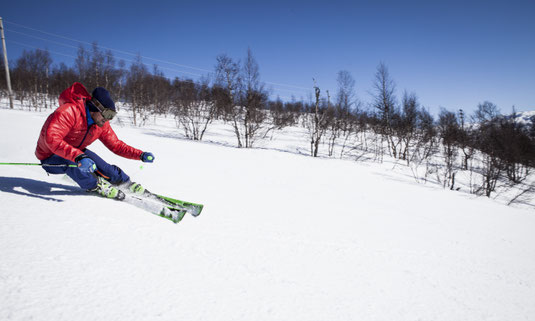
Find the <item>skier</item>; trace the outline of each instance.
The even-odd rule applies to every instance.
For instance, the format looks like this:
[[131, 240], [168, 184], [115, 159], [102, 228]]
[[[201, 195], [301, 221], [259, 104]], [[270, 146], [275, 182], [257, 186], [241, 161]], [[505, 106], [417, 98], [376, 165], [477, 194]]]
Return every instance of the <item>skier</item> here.
[[44, 170], [51, 174], [66, 174], [74, 180], [82, 189], [113, 199], [123, 199], [125, 196], [121, 189], [137, 194], [143, 194], [145, 190], [140, 184], [131, 181], [129, 176], [117, 166], [109, 164], [96, 154], [86, 148], [98, 138], [110, 150], [116, 154], [126, 158], [139, 160], [150, 163], [154, 162], [154, 155], [149, 152], [143, 152], [126, 144], [118, 139], [109, 122], [116, 114], [115, 104], [107, 90], [98, 86], [90, 95], [84, 86], [79, 83], [75, 83], [62, 92], [59, 98], [60, 107], [55, 110], [46, 120], [39, 135], [35, 154], [42, 164], [64, 164], [69, 165], [76, 164], [77, 167], [43, 167]]

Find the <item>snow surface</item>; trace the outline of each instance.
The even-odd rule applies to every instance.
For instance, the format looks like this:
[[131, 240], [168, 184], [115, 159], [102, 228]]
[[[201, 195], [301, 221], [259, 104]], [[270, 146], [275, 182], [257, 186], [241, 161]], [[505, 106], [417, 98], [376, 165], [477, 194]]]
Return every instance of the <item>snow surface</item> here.
[[[290, 148], [299, 134], [271, 142], [272, 148], [242, 149], [228, 147], [234, 142], [231, 129], [215, 126], [207, 135], [208, 143], [183, 140], [169, 118], [157, 126], [134, 128], [114, 119], [114, 128], [120, 138], [136, 147], [153, 152], [157, 158], [152, 165], [116, 157], [97, 141], [90, 148], [111, 162], [118, 164], [136, 181], [143, 183], [148, 189], [205, 205], [204, 213], [196, 219], [188, 215], [177, 225], [127, 204], [87, 195], [62, 176], [49, 176], [38, 166], [0, 166], [0, 320], [388, 320], [535, 320], [535, 214], [533, 210], [505, 206], [493, 200], [416, 183], [412, 177], [391, 170], [390, 165], [307, 157]], [[1, 109], [0, 114], [0, 161], [21, 162], [36, 161], [33, 154], [39, 131], [48, 113]], [[228, 139], [229, 144], [208, 142], [217, 135]]]

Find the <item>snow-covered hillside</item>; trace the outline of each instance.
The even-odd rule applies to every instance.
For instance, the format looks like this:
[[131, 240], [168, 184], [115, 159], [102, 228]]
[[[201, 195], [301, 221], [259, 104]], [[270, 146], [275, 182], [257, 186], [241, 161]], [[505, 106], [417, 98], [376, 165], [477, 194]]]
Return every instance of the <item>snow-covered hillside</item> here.
[[[294, 152], [295, 135], [271, 142], [271, 148], [241, 149], [228, 147], [234, 140], [232, 131], [225, 127], [216, 127], [205, 137], [208, 141], [217, 135], [220, 143], [196, 142], [181, 139], [170, 119], [153, 126], [138, 128], [122, 125], [119, 119], [113, 121], [117, 134], [128, 144], [155, 153], [156, 161], [151, 165], [116, 157], [97, 142], [90, 148], [109, 161], [119, 165], [134, 179], [153, 191], [205, 204], [204, 213], [197, 218], [189, 216], [176, 225], [127, 204], [87, 195], [62, 176], [49, 176], [39, 167], [0, 166], [0, 320], [390, 320], [535, 320], [535, 214], [533, 210], [505, 206], [493, 200], [419, 184], [403, 171], [392, 171], [392, 165], [308, 157]], [[38, 134], [47, 114], [1, 109], [0, 114], [0, 161], [21, 162], [35, 161], [33, 154]]]
[[516, 120], [520, 123], [527, 126], [531, 126], [534, 122], [535, 124], [535, 109], [534, 111], [530, 111], [518, 112], [517, 115]]

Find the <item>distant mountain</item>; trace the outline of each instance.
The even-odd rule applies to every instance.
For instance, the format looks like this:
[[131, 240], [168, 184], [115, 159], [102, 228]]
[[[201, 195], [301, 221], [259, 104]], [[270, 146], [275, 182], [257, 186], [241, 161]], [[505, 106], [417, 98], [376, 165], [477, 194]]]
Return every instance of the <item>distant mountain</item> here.
[[[515, 116], [515, 121], [525, 126], [531, 127], [530, 126], [535, 123], [535, 110], [533, 111], [529, 111], [517, 112]], [[511, 115], [504, 115], [503, 118], [509, 120], [514, 116]]]
[[527, 125], [531, 125], [531, 124], [535, 123], [535, 109], [534, 111], [530, 111], [520, 112], [517, 113], [516, 118], [517, 122]]

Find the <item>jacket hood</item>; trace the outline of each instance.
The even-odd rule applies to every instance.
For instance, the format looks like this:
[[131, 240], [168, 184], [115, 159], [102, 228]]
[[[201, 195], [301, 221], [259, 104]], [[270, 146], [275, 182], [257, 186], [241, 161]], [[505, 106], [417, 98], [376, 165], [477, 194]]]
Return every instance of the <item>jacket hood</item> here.
[[75, 82], [72, 86], [66, 89], [60, 94], [59, 101], [60, 106], [66, 103], [77, 103], [81, 101], [90, 100], [92, 96], [88, 92], [86, 88], [79, 82]]

